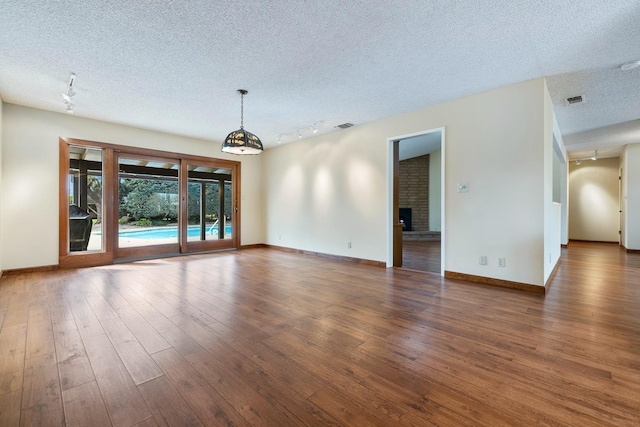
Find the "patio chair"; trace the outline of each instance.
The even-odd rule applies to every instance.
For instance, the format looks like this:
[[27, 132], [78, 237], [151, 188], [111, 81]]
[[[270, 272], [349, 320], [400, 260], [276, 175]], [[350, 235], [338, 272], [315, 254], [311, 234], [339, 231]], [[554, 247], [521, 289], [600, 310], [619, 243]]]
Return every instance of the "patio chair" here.
[[69, 231], [70, 251], [86, 251], [88, 246], [90, 236], [92, 227], [92, 217], [93, 216], [73, 203], [69, 208]]

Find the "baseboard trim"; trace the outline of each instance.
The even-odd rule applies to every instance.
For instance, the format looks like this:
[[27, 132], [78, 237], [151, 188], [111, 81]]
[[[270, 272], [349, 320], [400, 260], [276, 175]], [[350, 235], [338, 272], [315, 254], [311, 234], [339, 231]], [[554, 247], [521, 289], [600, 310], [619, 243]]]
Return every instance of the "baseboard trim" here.
[[619, 245], [628, 253], [640, 253], [640, 250], [636, 249], [629, 249], [624, 246], [625, 245]]
[[323, 253], [291, 248], [273, 245], [265, 244], [263, 247], [282, 251], [292, 253], [309, 255], [341, 261], [373, 266], [382, 268], [386, 268], [386, 263], [381, 261], [370, 260], [358, 258]]
[[4, 270], [0, 273], [0, 277], [12, 275], [15, 275], [27, 273], [42, 272], [55, 271], [59, 269], [59, 265], [46, 265], [48, 266], [43, 266], [23, 268], [12, 269]]
[[564, 249], [568, 248], [568, 244], [561, 244], [561, 248], [565, 248]]
[[243, 249], [241, 250], [248, 249], [252, 249], [265, 248], [269, 246], [263, 243], [258, 243], [260, 244], [253, 244], [245, 245], [241, 245], [239, 249]]
[[559, 258], [556, 263], [544, 286], [545, 290], [545, 294], [547, 292], [550, 286], [552, 281], [556, 274], [561, 262], [561, 258]]
[[570, 239], [569, 241], [569, 245], [571, 242], [582, 243], [594, 243], [611, 244], [615, 244], [619, 245], [620, 243], [617, 241], [602, 241], [590, 240], [574, 239]]
[[545, 286], [539, 286], [518, 282], [510, 281], [499, 279], [473, 275], [445, 270], [445, 278], [456, 279], [483, 284], [500, 287], [519, 290], [536, 293], [544, 294], [546, 290]]

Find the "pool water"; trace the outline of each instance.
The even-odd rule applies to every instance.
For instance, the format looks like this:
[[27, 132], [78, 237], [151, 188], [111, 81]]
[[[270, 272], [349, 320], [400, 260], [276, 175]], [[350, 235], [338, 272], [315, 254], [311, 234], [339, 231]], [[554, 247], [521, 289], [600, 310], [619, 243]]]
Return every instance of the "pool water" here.
[[[143, 230], [135, 231], [119, 231], [119, 237], [146, 239], [161, 239], [178, 238], [178, 228], [177, 227], [167, 227]], [[188, 237], [200, 237], [200, 226], [188, 226]], [[218, 231], [218, 227], [216, 226], [211, 229], [207, 227], [207, 235], [217, 235]], [[231, 235], [232, 231], [231, 225], [226, 225], [225, 230], [225, 235]]]

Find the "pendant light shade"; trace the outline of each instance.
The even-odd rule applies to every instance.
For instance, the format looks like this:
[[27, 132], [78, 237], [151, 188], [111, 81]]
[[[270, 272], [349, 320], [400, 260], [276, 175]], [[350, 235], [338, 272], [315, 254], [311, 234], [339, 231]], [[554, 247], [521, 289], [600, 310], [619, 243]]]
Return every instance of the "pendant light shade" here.
[[259, 138], [255, 135], [245, 130], [243, 124], [243, 101], [244, 97], [248, 92], [242, 88], [237, 91], [241, 96], [241, 124], [240, 129], [232, 132], [228, 135], [222, 145], [221, 150], [223, 152], [241, 155], [250, 154], [260, 154], [263, 150], [263, 146]]

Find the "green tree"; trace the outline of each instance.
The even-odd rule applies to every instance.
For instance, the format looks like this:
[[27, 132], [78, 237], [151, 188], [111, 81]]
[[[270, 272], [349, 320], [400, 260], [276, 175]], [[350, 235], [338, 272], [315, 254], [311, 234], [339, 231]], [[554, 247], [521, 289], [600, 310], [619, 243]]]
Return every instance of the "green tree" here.
[[151, 219], [176, 220], [178, 216], [178, 183], [174, 181], [132, 178], [122, 178], [120, 181], [120, 190], [119, 195], [120, 209], [119, 211], [120, 217], [127, 216], [135, 220], [143, 218]]
[[102, 176], [95, 176], [89, 175], [87, 178], [87, 199], [89, 207], [95, 206], [96, 222], [101, 224], [102, 220]]

